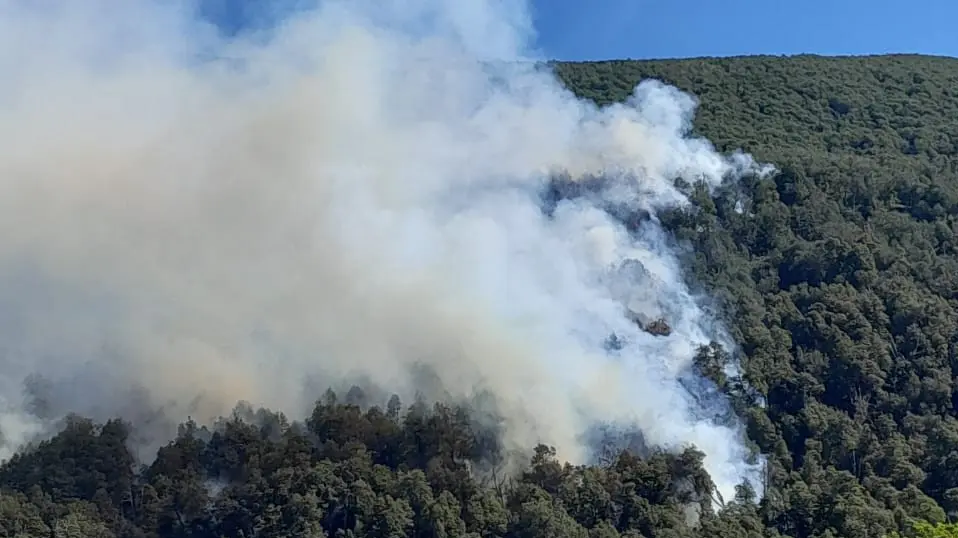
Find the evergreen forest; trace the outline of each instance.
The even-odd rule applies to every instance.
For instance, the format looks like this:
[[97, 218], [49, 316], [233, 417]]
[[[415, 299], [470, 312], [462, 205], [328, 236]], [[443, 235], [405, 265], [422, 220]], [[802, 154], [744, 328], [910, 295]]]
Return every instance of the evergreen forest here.
[[779, 169], [769, 177], [752, 177], [711, 192], [689, 184], [692, 204], [659, 216], [683, 252], [690, 284], [712, 296], [740, 349], [741, 379], [724, 376], [722, 350], [702, 350], [698, 366], [727, 394], [754, 447], [768, 457], [762, 494], [743, 486], [734, 499], [716, 499], [699, 451], [610, 454], [594, 465], [574, 466], [557, 459], [555, 447], [537, 446], [520, 470], [497, 465], [495, 436], [474, 426], [467, 407], [394, 398], [382, 407], [367, 405], [362, 389], [319, 395], [310, 417], [287, 417], [278, 412], [244, 407], [214, 426], [185, 421], [178, 435], [143, 466], [128, 449], [132, 426], [119, 419], [103, 423], [71, 415], [58, 435], [21, 451], [0, 467], [0, 537], [174, 538], [198, 537], [511, 538], [858, 538], [958, 536], [958, 339], [958, 58], [891, 55], [866, 57], [765, 56], [679, 60], [556, 63], [551, 66], [569, 90], [602, 106], [626, 99], [640, 80], [653, 77], [690, 93], [700, 101], [693, 129], [725, 152], [741, 149]]

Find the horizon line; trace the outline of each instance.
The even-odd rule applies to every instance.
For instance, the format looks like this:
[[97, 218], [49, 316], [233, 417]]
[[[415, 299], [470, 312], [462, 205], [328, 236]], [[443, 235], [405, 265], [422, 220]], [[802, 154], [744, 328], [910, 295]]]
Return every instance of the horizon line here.
[[617, 57], [586, 59], [561, 59], [557, 58], [537, 61], [548, 63], [592, 63], [682, 61], [728, 59], [769, 58], [804, 58], [851, 59], [906, 57], [914, 57], [938, 59], [958, 60], [956, 55], [917, 52], [852, 53], [808, 53], [767, 53], [715, 55], [668, 56], [654, 57]]

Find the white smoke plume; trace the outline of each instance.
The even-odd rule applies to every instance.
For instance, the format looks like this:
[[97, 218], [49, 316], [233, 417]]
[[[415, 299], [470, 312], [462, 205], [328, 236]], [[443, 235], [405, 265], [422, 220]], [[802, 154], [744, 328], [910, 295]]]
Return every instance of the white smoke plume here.
[[[179, 1], [0, 0], [0, 425], [8, 452], [44, 428], [43, 418], [71, 411], [102, 418], [156, 408], [181, 421], [188, 413], [201, 422], [226, 413], [240, 400], [292, 413], [305, 412], [316, 397], [309, 380], [362, 376], [402, 394], [414, 393], [410, 368], [425, 364], [439, 376], [445, 390], [459, 398], [490, 390], [507, 418], [506, 439], [519, 447], [547, 441], [573, 462], [588, 457], [581, 435], [595, 421], [639, 426], [648, 443], [673, 448], [696, 444], [721, 494], [730, 499], [735, 485], [754, 474], [738, 430], [702, 419], [696, 403], [679, 382], [699, 345], [725, 337], [693, 299], [654, 215], [686, 199], [672, 184], [677, 176], [714, 185], [757, 168], [746, 155], [721, 156], [705, 141], [688, 137], [695, 100], [658, 82], [643, 82], [628, 104], [599, 109], [567, 92], [527, 49], [532, 28], [524, 5], [493, 0], [331, 0], [287, 19], [267, 32], [225, 38], [195, 16], [194, 6]], [[601, 199], [653, 215], [637, 233], [631, 233], [590, 197], [564, 201], [544, 213], [541, 193], [549, 175], [618, 177]], [[656, 337], [637, 328], [633, 315], [668, 319], [672, 334]], [[612, 354], [605, 343], [614, 332], [623, 347]], [[43, 387], [42, 413], [28, 396]]]

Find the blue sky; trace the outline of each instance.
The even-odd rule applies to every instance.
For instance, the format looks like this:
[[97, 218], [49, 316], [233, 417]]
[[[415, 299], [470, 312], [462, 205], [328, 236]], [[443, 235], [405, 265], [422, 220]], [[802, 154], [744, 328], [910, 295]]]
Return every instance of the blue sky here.
[[786, 2], [782, 0], [535, 0], [534, 5], [539, 47], [549, 57], [566, 60], [623, 58], [654, 58], [759, 54], [873, 54], [899, 52], [958, 56], [958, 0], [913, 0], [909, 2], [886, 0], [803, 0]]
[[[877, 54], [895, 52], [958, 56], [958, 0], [913, 0], [909, 2], [886, 0], [803, 0], [786, 2], [782, 0], [531, 0], [538, 37], [537, 47], [547, 58], [566, 60], [746, 55], [751, 54]], [[229, 29], [238, 29], [253, 18], [268, 23], [277, 20], [276, 11], [295, 5], [314, 4], [317, 0], [198, 0], [210, 17]]]

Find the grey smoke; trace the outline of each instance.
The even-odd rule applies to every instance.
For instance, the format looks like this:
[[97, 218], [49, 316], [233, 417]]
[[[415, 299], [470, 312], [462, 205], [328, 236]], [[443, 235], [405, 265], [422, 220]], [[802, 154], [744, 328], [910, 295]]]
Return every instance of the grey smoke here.
[[[742, 174], [763, 172], [745, 155], [720, 156], [707, 141], [688, 136], [695, 99], [659, 82], [642, 82], [629, 103], [598, 109], [566, 92], [527, 49], [531, 28], [523, 4], [483, 0], [332, 0], [286, 19], [268, 35], [228, 38], [197, 20], [185, 2], [0, 1], [0, 424], [7, 454], [65, 412], [146, 420], [169, 435], [186, 415], [209, 422], [242, 400], [299, 416], [318, 395], [311, 388], [317, 379], [365, 378], [407, 396], [416, 393], [413, 369], [425, 365], [441, 379], [444, 391], [465, 399], [489, 390], [506, 416], [506, 441], [518, 447], [547, 441], [573, 462], [589, 457], [582, 435], [595, 422], [637, 426], [648, 443], [670, 449], [696, 444], [723, 497], [755, 473], [738, 429], [708, 421], [681, 383], [698, 345], [714, 340], [733, 346], [687, 288], [676, 256], [654, 217], [661, 209], [687, 203], [673, 179], [701, 180], [713, 187]], [[577, 180], [592, 177], [619, 178], [598, 200], [581, 197], [559, 201], [548, 213], [542, 209], [542, 190], [553, 173]], [[652, 216], [633, 234], [605, 210], [607, 204]], [[657, 337], [639, 329], [627, 312], [668, 319], [672, 333]], [[614, 354], [606, 344], [610, 333], [622, 339]], [[620, 271], [637, 263], [641, 273]]]

